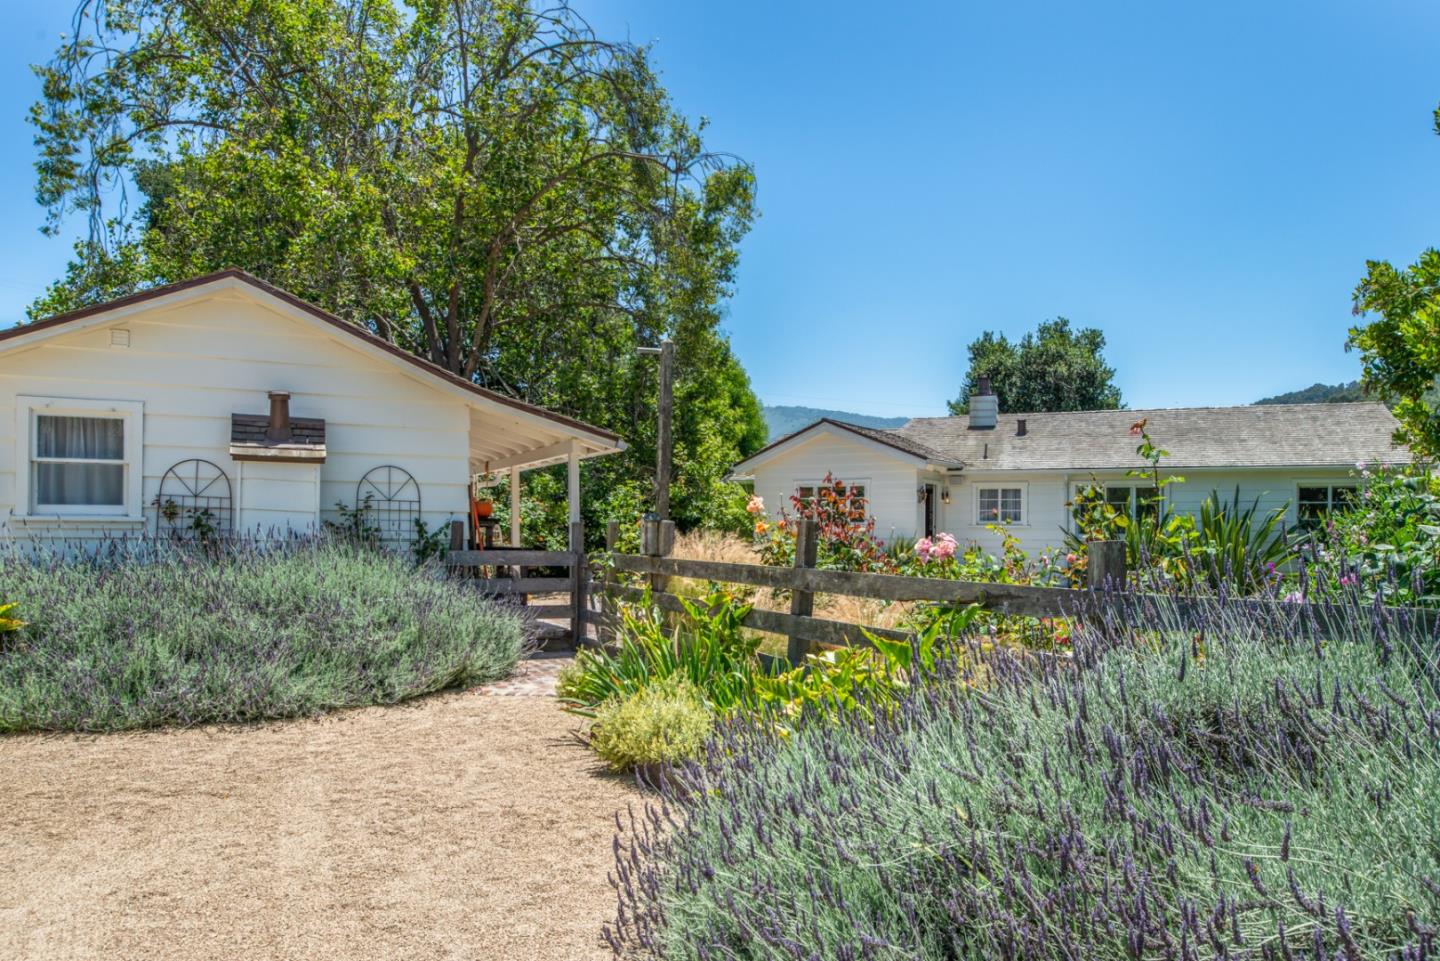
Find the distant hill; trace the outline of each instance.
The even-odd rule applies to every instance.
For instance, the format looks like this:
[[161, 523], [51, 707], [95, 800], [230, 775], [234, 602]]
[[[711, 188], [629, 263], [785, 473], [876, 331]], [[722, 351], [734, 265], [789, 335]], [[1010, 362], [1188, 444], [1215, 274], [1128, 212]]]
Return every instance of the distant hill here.
[[1357, 402], [1367, 399], [1361, 389], [1359, 380], [1330, 386], [1318, 382], [1306, 388], [1261, 399], [1255, 402], [1259, 405], [1274, 404], [1307, 404]]
[[773, 440], [798, 430], [819, 419], [826, 418], [874, 428], [892, 428], [901, 426], [908, 421], [908, 417], [880, 417], [836, 410], [820, 409], [801, 406], [781, 406], [762, 406], [762, 412], [769, 430], [769, 439]]

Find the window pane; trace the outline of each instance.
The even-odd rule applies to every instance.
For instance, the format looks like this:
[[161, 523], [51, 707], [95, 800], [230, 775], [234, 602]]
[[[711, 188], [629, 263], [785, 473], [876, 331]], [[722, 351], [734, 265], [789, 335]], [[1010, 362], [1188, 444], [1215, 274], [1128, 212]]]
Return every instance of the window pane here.
[[1349, 506], [1356, 499], [1357, 489], [1354, 487], [1337, 487], [1332, 488], [1332, 509], [1337, 510], [1342, 510]]
[[1161, 503], [1161, 492], [1154, 488], [1136, 488], [1135, 492], [1136, 502], [1136, 517], [1158, 517]]
[[36, 463], [35, 500], [37, 505], [92, 506], [123, 507], [124, 479], [124, 466], [120, 464]]
[[124, 456], [123, 442], [124, 420], [117, 418], [38, 415], [36, 419], [36, 456], [44, 458], [62, 458], [122, 460]]
[[1328, 500], [1328, 489], [1324, 487], [1300, 487], [1298, 490], [1298, 501], [1303, 504], [1307, 503], [1323, 505], [1327, 504]]
[[977, 489], [977, 519], [979, 523], [990, 523], [999, 519], [999, 490], [994, 488]]
[[1122, 509], [1128, 514], [1131, 497], [1132, 487], [1106, 487], [1105, 492], [1105, 498], [1108, 504]]
[[1017, 488], [1001, 489], [1000, 496], [1000, 518], [1003, 523], [1015, 523], [1021, 520], [1022, 491]]

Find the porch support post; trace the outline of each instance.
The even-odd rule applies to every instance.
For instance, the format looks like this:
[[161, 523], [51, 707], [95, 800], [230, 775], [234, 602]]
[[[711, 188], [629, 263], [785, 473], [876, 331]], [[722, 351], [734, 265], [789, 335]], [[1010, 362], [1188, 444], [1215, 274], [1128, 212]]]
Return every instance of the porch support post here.
[[[580, 500], [580, 453], [578, 444], [572, 442], [568, 457], [568, 479], [567, 488], [569, 511], [569, 522], [572, 526], [577, 524], [581, 521]], [[581, 545], [572, 544], [570, 549], [575, 550], [581, 549]]]
[[512, 547], [521, 547], [521, 497], [520, 492], [521, 472], [519, 467], [511, 467], [509, 474], [509, 497], [510, 523], [509, 542]]

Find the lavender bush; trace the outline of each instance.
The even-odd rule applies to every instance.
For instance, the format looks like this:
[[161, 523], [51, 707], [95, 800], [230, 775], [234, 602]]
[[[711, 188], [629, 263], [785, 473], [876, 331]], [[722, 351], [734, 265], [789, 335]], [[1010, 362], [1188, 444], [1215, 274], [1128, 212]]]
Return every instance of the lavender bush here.
[[1077, 630], [1074, 660], [1028, 660], [1021, 653], [973, 648], [943, 665], [889, 716], [812, 725], [779, 739], [755, 725], [729, 724], [656, 806], [622, 826], [616, 845], [620, 915], [605, 933], [619, 955], [668, 959], [826, 961], [897, 959], [1427, 959], [1440, 953], [1440, 720], [1435, 639], [1416, 626], [1361, 609], [1327, 641], [1316, 641], [1297, 614], [1262, 623], [1217, 603], [1197, 614], [1150, 605], [1103, 627]]
[[26, 626], [0, 637], [0, 731], [37, 730], [103, 731], [160, 725], [242, 721], [312, 714], [332, 708], [394, 702], [446, 688], [501, 678], [510, 672], [525, 646], [520, 618], [480, 599], [432, 569], [416, 569], [408, 559], [339, 542], [320, 540], [263, 549], [245, 545], [211, 550], [118, 545], [97, 558], [29, 557], [13, 552], [0, 554], [0, 586]]

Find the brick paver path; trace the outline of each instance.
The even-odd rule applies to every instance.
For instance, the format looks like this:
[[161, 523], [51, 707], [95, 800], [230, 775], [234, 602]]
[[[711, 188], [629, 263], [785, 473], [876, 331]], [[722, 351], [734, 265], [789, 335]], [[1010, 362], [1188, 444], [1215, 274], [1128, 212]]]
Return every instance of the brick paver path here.
[[556, 691], [556, 680], [561, 670], [574, 660], [570, 653], [539, 653], [520, 663], [514, 676], [506, 679], [481, 686], [477, 693], [498, 696], [554, 697]]

